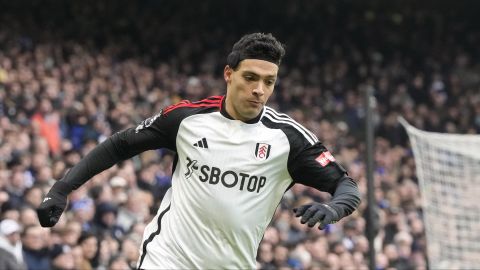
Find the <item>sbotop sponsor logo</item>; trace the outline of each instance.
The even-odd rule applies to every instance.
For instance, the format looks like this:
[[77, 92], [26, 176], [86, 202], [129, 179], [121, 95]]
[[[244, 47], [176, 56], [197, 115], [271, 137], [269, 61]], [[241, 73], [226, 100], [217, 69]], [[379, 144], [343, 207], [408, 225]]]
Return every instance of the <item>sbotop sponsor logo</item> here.
[[193, 160], [187, 157], [187, 170], [184, 174], [186, 179], [192, 179], [192, 174], [193, 175], [198, 175], [198, 177], [193, 177], [194, 178], [202, 182], [213, 185], [220, 184], [227, 188], [234, 188], [243, 191], [259, 193], [266, 184], [267, 178], [263, 176], [252, 175], [244, 172], [238, 172], [230, 170], [225, 171], [215, 166], [199, 165], [197, 160]]

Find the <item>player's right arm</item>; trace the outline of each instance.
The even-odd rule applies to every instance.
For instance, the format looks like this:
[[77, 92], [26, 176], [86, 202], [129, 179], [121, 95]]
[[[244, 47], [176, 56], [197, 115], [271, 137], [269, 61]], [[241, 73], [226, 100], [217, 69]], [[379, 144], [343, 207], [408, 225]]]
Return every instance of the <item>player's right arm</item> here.
[[79, 163], [72, 167], [64, 177], [53, 185], [37, 209], [37, 213], [40, 223], [44, 227], [52, 227], [57, 223], [67, 204], [67, 197], [71, 192], [79, 187], [95, 175], [111, 167], [120, 161], [128, 159], [144, 151], [162, 148], [167, 148], [175, 151], [175, 139], [179, 124], [184, 116], [181, 110], [175, 110], [168, 114], [160, 112], [159, 114], [145, 120], [135, 128], [130, 128], [113, 135], [90, 151]]

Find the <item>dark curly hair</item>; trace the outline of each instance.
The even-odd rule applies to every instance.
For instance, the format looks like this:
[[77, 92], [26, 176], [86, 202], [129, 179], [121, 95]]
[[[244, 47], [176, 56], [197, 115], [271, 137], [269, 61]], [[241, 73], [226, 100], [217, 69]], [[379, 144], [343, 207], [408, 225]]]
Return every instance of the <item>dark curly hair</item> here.
[[232, 52], [228, 55], [227, 59], [227, 63], [232, 69], [236, 69], [241, 61], [245, 59], [258, 59], [268, 61], [278, 65], [280, 65], [282, 59], [285, 54], [285, 46], [276, 39], [272, 34], [256, 33], [252, 33], [243, 36], [240, 40], [235, 43], [232, 49]]

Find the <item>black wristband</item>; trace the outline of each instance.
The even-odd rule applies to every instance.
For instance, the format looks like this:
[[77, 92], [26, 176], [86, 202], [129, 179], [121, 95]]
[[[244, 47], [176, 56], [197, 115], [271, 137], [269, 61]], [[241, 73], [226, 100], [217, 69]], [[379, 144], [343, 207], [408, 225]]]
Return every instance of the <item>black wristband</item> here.
[[51, 191], [53, 191], [59, 193], [62, 195], [66, 196], [70, 194], [73, 189], [73, 187], [69, 184], [66, 182], [62, 181], [58, 181], [52, 186]]

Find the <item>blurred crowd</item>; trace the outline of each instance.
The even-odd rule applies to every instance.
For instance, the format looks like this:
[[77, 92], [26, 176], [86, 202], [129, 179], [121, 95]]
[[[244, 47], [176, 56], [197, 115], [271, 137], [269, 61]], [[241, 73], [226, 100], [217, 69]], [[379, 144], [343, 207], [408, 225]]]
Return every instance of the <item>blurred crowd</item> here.
[[[213, 0], [188, 3], [190, 8], [181, 8], [185, 1], [143, 1], [106, 2], [70, 1], [61, 4], [44, 1], [6, 3], [0, 14], [0, 167], [0, 269], [134, 269], [145, 225], [152, 219], [170, 183], [174, 154], [162, 149], [146, 152], [116, 165], [93, 178], [70, 196], [67, 210], [54, 228], [41, 228], [34, 211], [52, 184], [96, 145], [117, 131], [134, 126], [166, 106], [184, 99], [197, 100], [207, 96], [225, 94], [225, 85], [222, 74], [226, 56], [235, 40], [245, 33], [256, 31], [271, 32], [287, 45], [287, 55], [281, 67], [279, 80], [269, 105], [289, 115], [314, 132], [358, 183], [363, 197], [362, 203], [355, 213], [322, 231], [301, 224], [290, 209], [311, 200], [327, 201], [331, 195], [297, 184], [287, 191], [259, 247], [256, 265], [262, 269], [368, 269], [369, 246], [366, 236], [366, 193], [363, 89], [374, 87], [376, 100], [375, 123], [375, 195], [378, 208], [375, 245], [377, 269], [426, 269], [428, 265], [422, 205], [414, 161], [406, 133], [396, 120], [399, 115], [417, 127], [428, 131], [478, 134], [480, 130], [480, 74], [478, 21], [468, 7], [457, 4], [448, 7], [440, 1], [433, 7], [426, 4], [372, 1], [362, 6], [345, 1], [279, 1], [273, 8], [268, 1], [240, 1], [233, 3]], [[261, 17], [254, 9], [265, 11]], [[212, 10], [218, 10], [218, 15], [211, 16]]]

